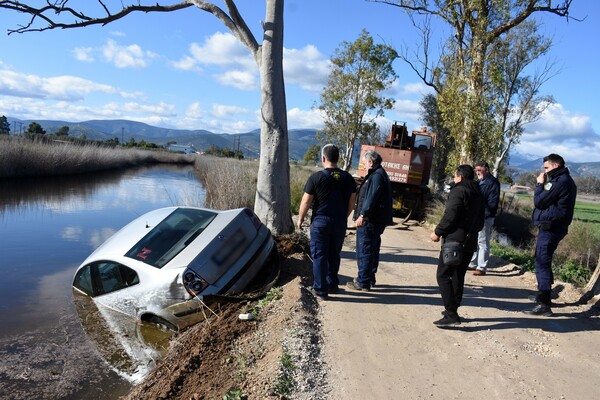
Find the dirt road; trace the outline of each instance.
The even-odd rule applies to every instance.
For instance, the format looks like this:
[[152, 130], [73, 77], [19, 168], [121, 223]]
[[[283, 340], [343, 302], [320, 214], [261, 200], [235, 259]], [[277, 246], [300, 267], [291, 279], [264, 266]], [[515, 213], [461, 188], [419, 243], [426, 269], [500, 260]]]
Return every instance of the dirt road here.
[[[439, 243], [430, 242], [428, 227], [410, 226], [405, 229], [387, 229], [383, 236], [380, 267], [377, 276], [377, 286], [370, 292], [355, 292], [347, 289], [318, 305], [324, 336], [324, 351], [331, 391], [326, 398], [333, 399], [568, 399], [578, 400], [598, 398], [597, 386], [600, 379], [600, 321], [596, 307], [572, 305], [580, 296], [570, 285], [564, 285], [553, 309], [555, 316], [550, 318], [529, 316], [520, 312], [531, 306], [526, 297], [535, 290], [535, 276], [530, 273], [523, 274], [515, 266], [494, 258], [487, 276], [477, 277], [467, 273], [463, 305], [459, 311], [464, 324], [454, 329], [439, 329], [431, 323], [441, 317], [442, 305], [435, 278]], [[343, 284], [356, 276], [355, 249], [355, 235], [349, 234], [344, 247], [340, 277]]]

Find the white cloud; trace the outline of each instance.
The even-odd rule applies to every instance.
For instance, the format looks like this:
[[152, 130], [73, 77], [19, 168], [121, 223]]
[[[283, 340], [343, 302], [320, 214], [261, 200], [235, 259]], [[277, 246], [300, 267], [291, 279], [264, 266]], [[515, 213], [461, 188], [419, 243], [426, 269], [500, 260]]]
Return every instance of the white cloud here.
[[214, 76], [222, 85], [231, 86], [241, 90], [254, 90], [258, 88], [258, 82], [256, 74], [248, 71], [236, 70], [231, 70], [221, 74]]
[[321, 111], [317, 109], [304, 110], [297, 108], [293, 108], [288, 110], [288, 127], [291, 129], [319, 129], [323, 128], [323, 117]]
[[176, 116], [175, 106], [161, 102], [157, 104], [143, 104], [132, 102], [125, 103], [110, 103], [102, 107], [107, 110], [114, 110], [115, 113], [120, 113], [149, 114], [153, 116], [171, 117]]
[[294, 83], [306, 90], [318, 92], [326, 85], [331, 68], [331, 62], [322, 55], [314, 45], [308, 45], [302, 49], [284, 49], [283, 64], [284, 72], [286, 83]]
[[95, 60], [92, 54], [93, 50], [93, 48], [89, 47], [78, 47], [80, 48], [75, 48], [72, 52], [76, 60], [90, 63], [95, 61]]
[[205, 111], [202, 108], [201, 104], [197, 102], [195, 102], [189, 105], [185, 113], [185, 117], [187, 118], [194, 119], [198, 119], [205, 115]]
[[218, 104], [213, 104], [207, 111], [199, 102], [194, 102], [188, 106], [183, 118], [170, 121], [172, 126], [182, 129], [204, 129], [219, 133], [223, 132], [228, 133], [244, 133], [257, 128], [259, 124], [258, 117], [259, 113], [242, 107]]
[[152, 58], [157, 57], [154, 53], [142, 50], [140, 46], [135, 44], [127, 46], [119, 46], [115, 40], [108, 40], [106, 44], [103, 46], [102, 51], [105, 61], [113, 64], [119, 68], [143, 68], [147, 66]]
[[217, 104], [212, 105], [211, 115], [215, 117], [228, 120], [232, 119], [235, 120], [239, 120], [241, 116], [246, 115], [252, 115], [252, 111], [249, 110], [242, 107], [236, 106], [232, 106]]
[[218, 32], [207, 38], [202, 46], [196, 43], [190, 44], [190, 52], [192, 56], [198, 63], [205, 64], [213, 64], [222, 66], [237, 65], [256, 69], [256, 65], [249, 52], [231, 33], [224, 33]]
[[201, 72], [199, 71], [203, 70], [197, 66], [198, 63], [196, 59], [188, 55], [185, 55], [181, 60], [177, 61], [175, 61], [171, 63], [173, 67], [180, 70]]
[[[418, 127], [412, 128], [413, 125], [417, 125], [421, 119], [421, 107], [418, 100], [396, 99], [395, 106], [394, 104], [393, 111], [397, 114], [398, 118], [395, 120], [407, 122], [407, 126], [409, 131], [417, 128]], [[389, 116], [389, 112], [385, 114]]]
[[30, 75], [8, 70], [0, 70], [0, 94], [19, 97], [40, 98], [75, 101], [83, 99], [85, 94], [95, 92], [108, 93], [110, 94], [118, 92], [115, 88], [109, 85], [96, 83], [82, 78], [71, 76], [61, 76], [46, 78], [34, 75]]
[[600, 152], [600, 137], [594, 130], [589, 116], [570, 112], [560, 104], [552, 104], [543, 114], [539, 121], [525, 126], [525, 131], [519, 144], [514, 149], [523, 154], [529, 154], [541, 157], [551, 153], [561, 154], [568, 161], [577, 162], [596, 161]]

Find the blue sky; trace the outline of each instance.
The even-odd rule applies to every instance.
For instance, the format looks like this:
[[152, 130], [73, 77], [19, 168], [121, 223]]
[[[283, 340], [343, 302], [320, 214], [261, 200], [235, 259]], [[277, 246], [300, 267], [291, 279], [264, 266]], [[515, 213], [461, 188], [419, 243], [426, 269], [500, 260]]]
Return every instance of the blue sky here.
[[[81, 121], [95, 119], [130, 119], [157, 126], [184, 129], [205, 129], [220, 133], [248, 132], [259, 127], [260, 96], [257, 67], [250, 55], [214, 16], [194, 8], [171, 13], [134, 15], [103, 27], [97, 27], [6, 35], [6, 30], [26, 21], [23, 16], [0, 10], [0, 115], [23, 119]], [[600, 2], [593, 0], [574, 0], [571, 14], [584, 22], [568, 21], [552, 15], [543, 17], [543, 31], [555, 41], [549, 57], [560, 67], [557, 75], [542, 87], [542, 93], [554, 96], [556, 103], [548, 109], [541, 120], [528, 126], [517, 149], [520, 153], [540, 157], [555, 151], [573, 162], [600, 161], [600, 111], [597, 100], [600, 95], [600, 80], [596, 75], [600, 61]], [[313, 108], [330, 70], [328, 60], [342, 41], [354, 41], [364, 27], [380, 43], [415, 48], [418, 38], [407, 17], [397, 8], [359, 0], [287, 0], [285, 6], [285, 45], [284, 62], [289, 128], [320, 128], [323, 120]], [[407, 65], [398, 59], [394, 65], [399, 78], [387, 94], [397, 99], [395, 108], [386, 113], [381, 126], [389, 126], [394, 121], [406, 121], [410, 130], [421, 127], [419, 101], [429, 90]], [[264, 0], [238, 0], [238, 5], [251, 30], [260, 38], [260, 22], [264, 17]]]

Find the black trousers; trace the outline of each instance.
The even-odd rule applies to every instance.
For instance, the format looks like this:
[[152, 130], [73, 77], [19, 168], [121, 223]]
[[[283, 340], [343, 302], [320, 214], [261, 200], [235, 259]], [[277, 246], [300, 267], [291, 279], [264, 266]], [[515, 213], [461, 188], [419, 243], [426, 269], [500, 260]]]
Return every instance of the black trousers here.
[[474, 252], [474, 249], [469, 250], [465, 249], [463, 256], [463, 262], [457, 266], [448, 266], [443, 263], [442, 255], [440, 251], [436, 276], [442, 299], [446, 311], [453, 316], [457, 314], [457, 311], [461, 304], [463, 298], [465, 275], [470, 261]]

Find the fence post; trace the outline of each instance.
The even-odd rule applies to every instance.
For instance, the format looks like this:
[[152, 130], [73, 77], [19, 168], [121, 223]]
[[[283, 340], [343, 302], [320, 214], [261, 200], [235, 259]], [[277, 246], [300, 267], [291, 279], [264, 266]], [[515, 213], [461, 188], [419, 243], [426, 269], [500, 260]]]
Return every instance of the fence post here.
[[591, 277], [586, 286], [584, 287], [583, 292], [584, 292], [579, 301], [579, 303], [586, 303], [595, 296], [600, 294], [600, 257], [594, 272]]

